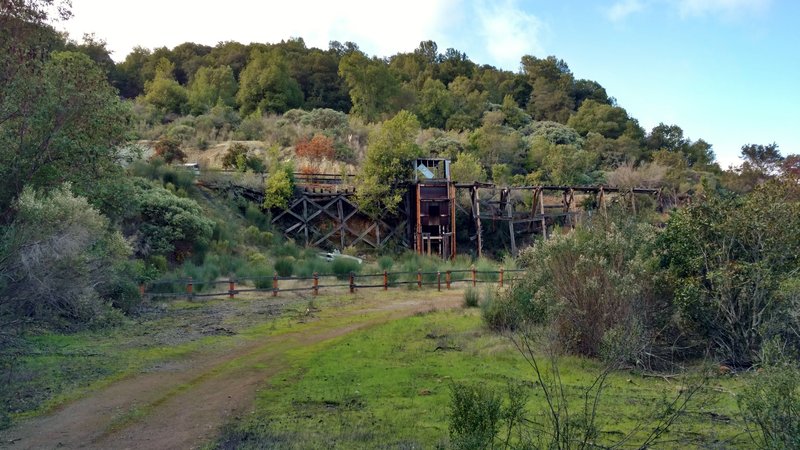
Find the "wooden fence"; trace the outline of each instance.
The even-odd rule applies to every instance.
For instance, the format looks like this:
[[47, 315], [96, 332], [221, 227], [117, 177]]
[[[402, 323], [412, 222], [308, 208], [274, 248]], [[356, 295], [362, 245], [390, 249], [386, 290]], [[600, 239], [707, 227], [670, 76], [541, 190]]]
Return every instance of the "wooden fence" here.
[[[360, 289], [380, 289], [384, 290], [410, 285], [419, 288], [435, 286], [439, 292], [444, 288], [449, 290], [454, 285], [459, 283], [474, 287], [480, 284], [497, 284], [498, 288], [511, 284], [519, 278], [514, 275], [525, 271], [521, 269], [501, 269], [494, 271], [478, 271], [474, 267], [469, 269], [431, 272], [387, 272], [368, 274], [315, 274], [306, 277], [280, 276], [276, 273], [271, 277], [248, 277], [221, 279], [210, 281], [200, 281], [187, 278], [157, 281], [140, 285], [140, 293], [144, 299], [161, 298], [183, 298], [228, 297], [233, 300], [237, 294], [253, 292], [269, 293], [275, 298], [282, 292], [310, 292], [312, 296], [318, 296], [321, 290], [347, 288], [351, 294]], [[227, 286], [228, 290], [219, 290], [219, 285]], [[210, 286], [214, 292], [202, 292]]]

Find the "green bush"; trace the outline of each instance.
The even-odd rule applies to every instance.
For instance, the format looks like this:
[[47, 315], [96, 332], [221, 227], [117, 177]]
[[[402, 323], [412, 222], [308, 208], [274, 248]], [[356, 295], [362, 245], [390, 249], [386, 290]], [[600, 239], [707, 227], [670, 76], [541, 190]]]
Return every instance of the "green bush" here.
[[324, 274], [330, 271], [329, 263], [313, 255], [314, 256], [307, 257], [297, 262], [295, 272], [297, 276], [303, 277], [307, 277], [311, 276], [315, 273], [320, 274]]
[[70, 184], [66, 184], [45, 194], [25, 188], [15, 205], [16, 215], [14, 222], [0, 230], [0, 314], [65, 328], [85, 326], [97, 315], [108, 309], [103, 295], [125, 296], [131, 293], [127, 286], [116, 286], [108, 281], [114, 279], [119, 268], [124, 264], [132, 250], [119, 232], [112, 232], [108, 220], [89, 204], [86, 199], [72, 195]]
[[559, 343], [567, 352], [597, 357], [605, 331], [638, 319], [646, 327], [654, 326], [656, 320], [669, 320], [671, 315], [669, 305], [660, 303], [660, 298], [655, 293], [655, 265], [652, 248], [656, 233], [653, 226], [636, 223], [625, 218], [606, 220], [599, 217], [566, 234], [558, 234], [523, 251], [519, 258], [520, 264], [527, 268], [527, 272], [494, 302], [503, 307], [494, 311], [499, 314], [507, 308], [521, 320], [530, 323], [554, 323]]
[[762, 371], [753, 375], [751, 381], [744, 389], [738, 400], [739, 406], [748, 425], [748, 431], [757, 447], [769, 449], [779, 449], [800, 448], [800, 370], [794, 366], [786, 364], [782, 365], [764, 367]]
[[288, 257], [283, 257], [275, 261], [274, 265], [274, 269], [277, 274], [282, 277], [290, 277], [294, 272], [294, 266], [295, 262], [294, 258]]
[[449, 431], [451, 443], [454, 449], [483, 449], [492, 448], [494, 440], [499, 431], [503, 410], [501, 396], [495, 391], [483, 385], [472, 385], [453, 383], [451, 389]]
[[391, 257], [387, 255], [388, 256], [381, 256], [378, 260], [378, 265], [381, 270], [389, 271], [391, 270], [393, 265], [394, 265], [394, 259]]
[[480, 298], [479, 292], [476, 288], [468, 287], [464, 292], [464, 307], [478, 307]]
[[355, 260], [347, 258], [335, 258], [331, 264], [331, 268], [332, 272], [336, 275], [337, 279], [344, 280], [350, 279], [349, 278], [350, 273], [360, 273], [361, 265]]

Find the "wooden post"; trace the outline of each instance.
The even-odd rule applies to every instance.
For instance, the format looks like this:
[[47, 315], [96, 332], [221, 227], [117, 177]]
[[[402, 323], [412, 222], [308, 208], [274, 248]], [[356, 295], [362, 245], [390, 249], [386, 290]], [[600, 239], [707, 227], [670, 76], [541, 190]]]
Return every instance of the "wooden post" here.
[[604, 187], [601, 184], [599, 194], [599, 200], [600, 206], [602, 210], [603, 215], [605, 216], [607, 215], [607, 211], [605, 197]]
[[146, 287], [144, 283], [141, 283], [139, 286], [139, 291], [141, 300], [142, 299], [144, 299], [145, 293], [145, 289]]
[[539, 201], [540, 213], [542, 216], [541, 222], [543, 237], [546, 241], [547, 237], [547, 228], [545, 215], [544, 200], [543, 196], [544, 190], [539, 187]]
[[193, 284], [192, 277], [188, 277], [188, 278], [186, 289], [187, 293], [191, 298], [193, 295]]
[[234, 282], [233, 278], [229, 278], [229, 298], [232, 299], [234, 298], [235, 292], [235, 280]]
[[388, 274], [387, 270], [384, 270], [383, 277], [383, 287], [384, 291], [388, 290]]
[[476, 287], [476, 269], [474, 265], [471, 266], [472, 281], [473, 287]]
[[502, 266], [499, 270], [499, 287], [503, 288], [504, 278], [504, 270]]
[[515, 240], [514, 221], [514, 213], [513, 206], [511, 200], [511, 191], [508, 189], [506, 189], [506, 207], [509, 218], [509, 229], [511, 249], [512, 256], [517, 257], [517, 249]]
[[306, 199], [304, 195], [303, 204], [303, 215], [304, 227], [305, 246], [308, 247], [309, 245], [309, 234], [308, 211], [308, 207]]
[[343, 210], [342, 199], [340, 195], [337, 201], [337, 211], [339, 220], [340, 230], [340, 237], [341, 251], [344, 252], [346, 242], [345, 239], [345, 228], [344, 219], [345, 221]]
[[355, 274], [352, 272], [350, 272], [350, 277], [349, 286], [350, 292], [351, 294], [355, 292]]
[[317, 297], [318, 293], [319, 279], [319, 274], [315, 271], [313, 274], [313, 286], [312, 295]]
[[439, 271], [437, 271], [437, 290], [440, 291], [441, 291], [441, 272]]
[[449, 255], [449, 259], [454, 259], [456, 255], [456, 193], [456, 189], [454, 183], [449, 184], [450, 192], [450, 197], [451, 231], [451, 247], [450, 245], [451, 254]]
[[633, 213], [635, 215], [637, 212], [636, 204], [635, 195], [633, 188], [632, 188], [630, 192], [631, 196], [631, 201]]
[[421, 224], [421, 204], [420, 193], [421, 191], [420, 184], [416, 184], [416, 231], [415, 229], [416, 236], [416, 246], [417, 254], [422, 254], [424, 253], [422, 237]]
[[278, 293], [278, 276], [277, 272], [274, 272], [273, 281], [273, 291], [272, 293], [273, 297], [276, 297]]
[[417, 276], [417, 280], [418, 288], [420, 288], [421, 290], [422, 284], [422, 276], [421, 269], [418, 269]]
[[477, 257], [479, 258], [482, 257], [482, 234], [480, 214], [480, 203], [478, 187], [473, 185], [472, 189], [473, 211], [476, 224]]
[[446, 289], [450, 290], [451, 278], [451, 274], [450, 270], [447, 270], [446, 273]]

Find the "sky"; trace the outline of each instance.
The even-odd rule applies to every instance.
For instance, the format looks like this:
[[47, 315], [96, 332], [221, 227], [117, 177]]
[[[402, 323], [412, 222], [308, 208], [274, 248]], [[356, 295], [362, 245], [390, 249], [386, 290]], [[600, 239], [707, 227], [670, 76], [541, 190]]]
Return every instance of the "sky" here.
[[115, 0], [72, 0], [74, 18], [55, 25], [77, 40], [86, 32], [106, 41], [115, 61], [123, 60], [133, 47], [173, 47], [186, 41], [214, 45], [221, 41], [274, 42], [302, 36], [308, 46], [326, 49], [331, 40], [356, 42], [365, 53], [383, 57], [414, 50], [422, 40], [435, 40], [441, 52], [450, 47], [466, 53], [473, 62], [519, 72], [522, 55], [544, 57], [552, 54], [566, 62], [576, 77], [597, 81], [648, 131], [660, 123], [680, 125], [686, 137], [710, 142], [723, 169], [738, 162], [741, 145], [777, 143], [783, 155], [800, 153], [800, 114], [793, 108], [800, 107], [800, 4], [795, 0], [505, 0], [405, 0], [397, 3], [372, 0], [283, 0], [205, 2], [182, 0], [122, 2]]

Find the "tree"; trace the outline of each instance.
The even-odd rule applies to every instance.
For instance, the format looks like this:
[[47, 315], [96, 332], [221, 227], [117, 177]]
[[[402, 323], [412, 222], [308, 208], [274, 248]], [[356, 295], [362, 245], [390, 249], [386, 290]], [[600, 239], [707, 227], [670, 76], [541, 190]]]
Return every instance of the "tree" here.
[[455, 182], [463, 183], [480, 182], [486, 181], [486, 172], [481, 165], [479, 160], [474, 154], [461, 152], [457, 156], [456, 160], [451, 165], [451, 179]]
[[421, 149], [415, 142], [420, 126], [416, 116], [407, 111], [400, 111], [395, 117], [383, 123], [381, 127], [370, 135], [365, 159], [361, 171], [358, 176], [357, 195], [359, 205], [366, 213], [379, 217], [383, 212], [396, 213], [404, 195], [405, 184], [411, 177], [413, 170], [412, 161], [422, 155]]
[[303, 94], [297, 81], [290, 76], [288, 65], [284, 57], [277, 51], [265, 51], [255, 50], [252, 55], [250, 61], [242, 72], [240, 78], [240, 86], [236, 98], [241, 107], [241, 115], [246, 116], [256, 111], [282, 113], [290, 109], [302, 106], [303, 102]]
[[461, 131], [477, 128], [480, 124], [480, 120], [484, 113], [488, 108], [488, 93], [480, 91], [476, 82], [460, 75], [448, 85], [452, 103], [452, 113], [446, 123], [446, 128], [450, 130], [457, 130]]
[[184, 162], [186, 158], [186, 155], [180, 147], [180, 141], [167, 137], [163, 137], [155, 143], [154, 148], [155, 156], [163, 159], [166, 163], [170, 164], [176, 161], [180, 162]]
[[572, 95], [574, 79], [566, 63], [551, 56], [543, 60], [526, 54], [522, 59], [523, 70], [529, 79], [529, 84], [533, 87], [528, 109], [535, 120], [550, 120], [562, 123], [566, 123], [576, 104]]
[[444, 128], [449, 117], [452, 112], [452, 101], [449, 93], [446, 87], [441, 81], [428, 78], [425, 81], [416, 106], [416, 110], [422, 126], [428, 128]]
[[694, 203], [673, 213], [659, 241], [663, 267], [668, 270], [670, 283], [675, 293], [675, 300], [682, 316], [694, 331], [711, 342], [713, 347], [726, 362], [739, 366], [749, 366], [757, 359], [763, 341], [772, 334], [785, 332], [788, 325], [789, 305], [779, 300], [778, 294], [782, 283], [796, 276], [800, 255], [800, 190], [795, 182], [772, 182], [757, 187], [753, 192], [739, 198], [723, 198], [713, 197], [706, 201]]
[[86, 192], [91, 190], [98, 178], [113, 176], [122, 170], [118, 163], [123, 157], [122, 144], [126, 141], [130, 112], [129, 107], [121, 101], [101, 70], [86, 55], [72, 52], [53, 53], [39, 68], [11, 80], [1, 88], [5, 94], [0, 100], [0, 210], [5, 214], [13, 201], [26, 185], [36, 188], [52, 187], [71, 180], [77, 191]]
[[775, 173], [780, 165], [784, 158], [780, 153], [776, 142], [768, 145], [752, 144], [748, 144], [741, 147], [741, 156], [746, 161], [744, 162], [765, 175], [771, 175]]
[[150, 81], [145, 82], [144, 87], [144, 100], [165, 113], [181, 114], [185, 112], [188, 104], [188, 95], [185, 88], [178, 83], [173, 77], [174, 64], [165, 58], [160, 58], [156, 66], [154, 78]]
[[607, 138], [614, 139], [621, 137], [626, 130], [628, 122], [630, 119], [627, 113], [623, 108], [601, 103], [594, 100], [586, 100], [578, 109], [576, 113], [569, 118], [567, 125], [571, 127], [584, 136], [590, 132], [596, 132]]
[[385, 116], [393, 111], [393, 101], [400, 92], [400, 84], [383, 61], [376, 58], [370, 59], [363, 53], [359, 51], [352, 51], [342, 57], [339, 64], [339, 74], [344, 80], [349, 89], [350, 96], [353, 106], [351, 112], [369, 122], [373, 122]]
[[312, 139], [302, 138], [295, 144], [295, 152], [298, 157], [310, 159], [313, 162], [318, 163], [324, 160], [333, 160], [335, 152], [332, 139], [322, 134], [316, 134]]
[[223, 106], [235, 106], [235, 97], [238, 87], [231, 68], [227, 66], [215, 67], [217, 68], [202, 67], [198, 69], [193, 78], [188, 90], [188, 99], [190, 112], [195, 115], [205, 113], [213, 107], [218, 105]]

